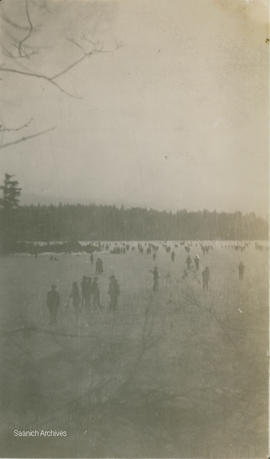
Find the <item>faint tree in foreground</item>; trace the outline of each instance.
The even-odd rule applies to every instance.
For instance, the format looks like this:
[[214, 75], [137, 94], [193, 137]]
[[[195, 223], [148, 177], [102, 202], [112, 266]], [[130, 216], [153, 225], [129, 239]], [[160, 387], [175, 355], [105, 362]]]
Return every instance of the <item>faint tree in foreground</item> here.
[[14, 216], [15, 212], [18, 207], [19, 203], [19, 199], [21, 194], [21, 189], [17, 180], [14, 180], [12, 175], [5, 173], [4, 184], [0, 188], [2, 191], [3, 196], [0, 200], [1, 212], [1, 248], [3, 252], [10, 252], [14, 248], [15, 240], [15, 232], [16, 232]]
[[[59, 51], [61, 56], [71, 52], [70, 61], [66, 63], [59, 69], [50, 68], [48, 73], [42, 70], [38, 61], [40, 54], [43, 59], [47, 57], [46, 50], [50, 48], [46, 43], [40, 43], [39, 31], [46, 30], [54, 13], [50, 8], [48, 0], [21, 0], [21, 2], [0, 2], [0, 15], [2, 34], [0, 45], [1, 56], [0, 65], [0, 80], [4, 81], [10, 74], [20, 79], [20, 84], [28, 79], [40, 81], [71, 98], [81, 99], [81, 96], [66, 88], [62, 82], [62, 77], [93, 55], [100, 53], [109, 53], [119, 48], [120, 44], [116, 43], [111, 48], [105, 49], [100, 41], [93, 40], [92, 36], [95, 31], [80, 32], [78, 37], [69, 36], [63, 37], [63, 49]], [[2, 110], [0, 118], [0, 150], [42, 135], [54, 130], [57, 126], [47, 126], [42, 129], [31, 128], [33, 119], [25, 120], [20, 124], [7, 123], [3, 115], [6, 111]], [[63, 0], [56, 3], [52, 2], [56, 11], [60, 10], [60, 17], [57, 21], [61, 21], [61, 16], [70, 5]], [[27, 101], [28, 95], [26, 91], [22, 96], [22, 101]], [[2, 98], [1, 102], [9, 103]], [[17, 7], [21, 8], [18, 15]], [[102, 6], [96, 5], [97, 10]]]

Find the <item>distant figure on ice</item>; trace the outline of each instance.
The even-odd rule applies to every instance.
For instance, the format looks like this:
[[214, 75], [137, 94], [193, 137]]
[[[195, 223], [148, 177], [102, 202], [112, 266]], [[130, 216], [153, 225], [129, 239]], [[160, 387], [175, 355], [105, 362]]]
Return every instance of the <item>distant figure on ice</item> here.
[[194, 259], [196, 270], [199, 270], [200, 259], [198, 255], [197, 254], [194, 258]]
[[113, 274], [110, 278], [110, 280], [108, 292], [110, 299], [109, 309], [112, 311], [116, 311], [118, 303], [118, 299], [120, 294], [120, 288], [118, 282]]
[[153, 292], [158, 291], [159, 287], [159, 272], [157, 267], [155, 266], [154, 270], [152, 271], [151, 272], [153, 276]]
[[99, 257], [96, 261], [96, 274], [102, 274], [104, 270], [103, 269], [103, 263], [101, 259]]
[[81, 301], [81, 299], [79, 289], [77, 282], [73, 282], [72, 287], [71, 294], [70, 292], [70, 297], [72, 301], [72, 305], [75, 313], [76, 320], [78, 321], [79, 317], [79, 312]]
[[85, 284], [84, 299], [85, 303], [85, 307], [89, 310], [89, 309], [91, 305], [91, 300], [92, 282], [91, 277], [86, 277]]
[[86, 276], [83, 276], [82, 280], [81, 281], [81, 305], [82, 307], [86, 307], [87, 299], [87, 283], [88, 281]]
[[60, 306], [60, 296], [56, 289], [56, 287], [54, 284], [51, 286], [51, 290], [47, 293], [47, 305], [49, 312], [50, 319], [49, 324], [51, 325], [56, 324], [57, 320], [57, 316], [58, 310]]
[[186, 263], [188, 271], [191, 267], [192, 260], [189, 254], [187, 258], [186, 259]]
[[100, 291], [98, 283], [98, 279], [99, 278], [95, 277], [92, 284], [92, 289], [93, 303], [93, 307], [95, 308], [99, 308], [101, 307], [100, 300]]
[[245, 266], [243, 262], [241, 261], [238, 267], [239, 279], [239, 280], [243, 280], [244, 276]]
[[94, 260], [94, 256], [92, 252], [90, 256], [90, 261], [93, 266]]
[[175, 253], [176, 252], [172, 251], [171, 256], [171, 261], [174, 262], [175, 260]]
[[209, 267], [207, 266], [202, 272], [202, 282], [203, 288], [204, 290], [208, 290], [209, 285], [210, 273]]

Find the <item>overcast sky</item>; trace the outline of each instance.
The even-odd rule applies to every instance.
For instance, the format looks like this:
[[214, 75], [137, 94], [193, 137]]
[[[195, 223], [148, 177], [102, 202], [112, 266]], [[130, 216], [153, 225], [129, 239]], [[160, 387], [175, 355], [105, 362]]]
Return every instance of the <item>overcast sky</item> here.
[[[2, 53], [2, 63], [9, 67], [28, 69], [51, 76], [82, 55], [80, 48], [68, 40], [73, 38], [88, 51], [91, 47], [84, 37], [93, 39], [108, 52], [93, 54], [57, 80], [61, 87], [80, 98], [69, 97], [45, 80], [6, 73], [1, 74], [1, 120], [7, 127], [15, 127], [33, 118], [24, 134], [30, 134], [55, 126], [54, 130], [40, 137], [0, 150], [0, 168], [2, 176], [7, 172], [16, 174], [23, 188], [22, 202], [44, 203], [64, 201], [104, 203], [129, 206], [144, 206], [162, 209], [215, 209], [219, 211], [254, 211], [261, 215], [267, 215], [268, 175], [268, 60], [269, 46], [265, 42], [268, 35], [266, 0], [99, 0], [95, 2], [87, 0], [39, 0], [29, 9], [34, 29], [28, 43], [38, 53], [28, 58], [11, 59]], [[0, 5], [5, 16], [18, 24], [27, 25], [23, 1], [5, 0]], [[27, 32], [11, 27], [5, 19], [2, 24], [2, 42], [7, 50], [15, 53], [13, 41]], [[4, 141], [21, 137], [19, 132], [5, 135]]]

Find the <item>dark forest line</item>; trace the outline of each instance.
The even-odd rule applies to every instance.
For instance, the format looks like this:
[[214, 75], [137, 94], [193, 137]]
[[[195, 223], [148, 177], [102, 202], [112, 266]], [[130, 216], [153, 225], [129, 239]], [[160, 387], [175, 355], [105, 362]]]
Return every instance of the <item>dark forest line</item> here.
[[183, 210], [172, 212], [141, 208], [127, 208], [103, 205], [80, 205], [61, 204], [48, 206], [42, 205], [21, 206], [13, 211], [11, 230], [16, 241], [47, 241], [110, 240], [264, 240], [268, 239], [268, 222], [252, 213], [244, 214], [240, 212], [230, 213], [202, 210], [204, 211], [191, 211]]

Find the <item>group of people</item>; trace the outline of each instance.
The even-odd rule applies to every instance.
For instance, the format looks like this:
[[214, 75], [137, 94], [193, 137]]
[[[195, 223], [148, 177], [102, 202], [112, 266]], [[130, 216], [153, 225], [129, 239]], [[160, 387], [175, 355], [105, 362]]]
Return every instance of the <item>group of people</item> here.
[[[196, 254], [194, 258], [194, 262], [196, 270], [198, 271], [200, 267], [200, 258], [198, 254]], [[186, 259], [186, 265], [188, 270], [190, 270], [192, 265], [192, 259], [190, 255], [188, 255]]]
[[91, 277], [83, 276], [81, 283], [81, 296], [80, 294], [78, 286], [76, 282], [73, 282], [73, 285], [70, 297], [74, 302], [81, 304], [82, 308], [84, 307], [88, 310], [92, 304], [94, 308], [101, 308], [100, 301], [100, 291], [98, 283], [98, 278], [94, 276], [93, 282]]
[[[208, 290], [209, 288], [210, 274], [210, 269], [207, 265], [202, 271], [201, 273], [202, 279], [202, 286], [203, 290]], [[152, 273], [153, 277], [153, 285], [152, 290], [155, 292], [159, 290], [159, 279], [160, 277], [158, 269], [156, 265], [153, 270], [149, 271]], [[192, 259], [190, 255], [187, 256], [186, 262], [187, 270], [185, 269], [183, 274], [182, 279], [184, 279], [189, 276], [188, 275], [188, 271], [191, 269]], [[238, 266], [238, 277], [241, 282], [244, 278], [245, 266], [244, 264], [241, 260]], [[198, 255], [197, 254], [194, 258], [195, 267], [198, 272], [200, 265], [200, 259]], [[169, 275], [169, 274], [167, 274], [166, 278], [168, 281]]]
[[[75, 280], [72, 284], [71, 291], [68, 298], [67, 309], [72, 304], [73, 309], [77, 322], [80, 314], [83, 310], [88, 311], [101, 309], [100, 286], [99, 288], [98, 277], [91, 278], [84, 275], [79, 286]], [[57, 317], [60, 306], [60, 296], [54, 283], [47, 295], [47, 305], [50, 319], [49, 323], [54, 325], [57, 321]], [[119, 283], [113, 274], [109, 281], [108, 293], [109, 297], [109, 310], [113, 312], [117, 310], [118, 302], [120, 291]], [[200, 259], [197, 254], [192, 260], [190, 253], [190, 247], [185, 247], [186, 251], [188, 255], [186, 259], [186, 267], [182, 279], [187, 278], [192, 266], [193, 261], [197, 272], [200, 268]], [[209, 288], [210, 274], [210, 270], [207, 265], [201, 272], [202, 284], [202, 288], [207, 291]], [[159, 288], [160, 275], [157, 265], [151, 271], [153, 278], [153, 284], [152, 288], [153, 292], [157, 292]], [[101, 258], [97, 258], [95, 266], [95, 271], [97, 275], [101, 275], [104, 271], [103, 266], [103, 262]], [[244, 278], [245, 266], [241, 260], [238, 266], [238, 277], [241, 282]], [[171, 260], [175, 262], [175, 252], [171, 251]], [[92, 253], [89, 259], [92, 265], [94, 262], [94, 258]], [[140, 253], [143, 247], [138, 243], [138, 249]], [[154, 255], [156, 254], [156, 250], [154, 250]]]
[[[92, 310], [101, 309], [100, 290], [97, 276], [93, 280], [89, 277], [83, 276], [80, 287], [80, 289], [77, 282], [75, 280], [72, 284], [71, 290], [66, 307], [68, 309], [71, 303], [77, 322], [83, 309], [89, 312]], [[47, 306], [49, 314], [49, 324], [52, 325], [57, 323], [57, 318], [60, 307], [60, 295], [54, 283], [47, 295]], [[115, 312], [117, 309], [120, 292], [120, 287], [116, 278], [113, 274], [110, 278], [108, 290], [109, 300], [109, 310]]]
[[[202, 287], [204, 290], [208, 290], [210, 277], [210, 270], [208, 266], [206, 266], [202, 272]], [[159, 290], [159, 279], [160, 277], [159, 272], [157, 266], [155, 266], [153, 270], [151, 272], [153, 276], [153, 285], [152, 289], [154, 293], [155, 292]], [[182, 278], [185, 279], [187, 276], [187, 271], [185, 270]], [[169, 278], [169, 272], [166, 277], [167, 281]]]

